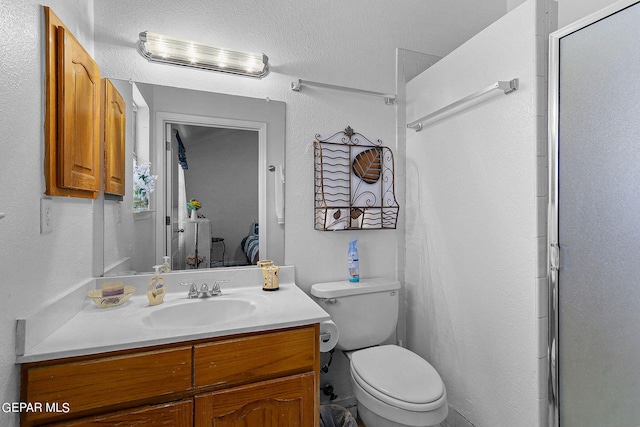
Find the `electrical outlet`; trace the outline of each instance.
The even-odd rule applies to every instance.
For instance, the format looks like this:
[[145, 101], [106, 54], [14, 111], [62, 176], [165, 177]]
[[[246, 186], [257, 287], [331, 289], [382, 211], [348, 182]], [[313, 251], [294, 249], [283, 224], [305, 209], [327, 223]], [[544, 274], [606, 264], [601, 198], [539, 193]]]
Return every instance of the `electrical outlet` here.
[[47, 234], [53, 232], [53, 206], [52, 199], [46, 198], [41, 198], [40, 221], [40, 230], [41, 234]]

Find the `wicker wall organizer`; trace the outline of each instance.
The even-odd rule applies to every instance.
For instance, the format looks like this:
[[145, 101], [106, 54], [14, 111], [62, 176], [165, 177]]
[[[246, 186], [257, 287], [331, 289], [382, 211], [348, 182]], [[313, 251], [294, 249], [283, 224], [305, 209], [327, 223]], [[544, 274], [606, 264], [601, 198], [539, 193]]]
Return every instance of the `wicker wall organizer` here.
[[317, 135], [314, 143], [315, 165], [315, 229], [327, 231], [371, 229], [395, 229], [399, 210], [394, 191], [394, 161], [392, 151], [379, 140], [374, 143], [348, 126], [343, 132], [339, 132], [328, 138]]

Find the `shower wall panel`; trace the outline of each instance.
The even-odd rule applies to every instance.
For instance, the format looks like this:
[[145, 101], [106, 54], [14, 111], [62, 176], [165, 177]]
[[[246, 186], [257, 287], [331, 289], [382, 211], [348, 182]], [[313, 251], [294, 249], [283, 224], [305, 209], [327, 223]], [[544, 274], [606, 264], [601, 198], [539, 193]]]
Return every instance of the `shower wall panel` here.
[[427, 125], [419, 132], [407, 129], [406, 240], [406, 334], [408, 347], [429, 360], [444, 378], [451, 408], [477, 426], [505, 427], [542, 425], [546, 404], [546, 339], [542, 339], [544, 350], [539, 344], [539, 336], [546, 337], [546, 319], [536, 303], [545, 275], [546, 227], [539, 228], [539, 205], [546, 217], [546, 173], [542, 172], [542, 189], [539, 185], [539, 166], [546, 164], [546, 157], [540, 157], [538, 141], [544, 141], [544, 128], [539, 122], [544, 110], [544, 68], [537, 63], [544, 56], [538, 49], [545, 14], [540, 12], [545, 3], [529, 0], [429, 68], [407, 84], [407, 121], [411, 122], [500, 80], [520, 79], [520, 89], [508, 96], [496, 91]]

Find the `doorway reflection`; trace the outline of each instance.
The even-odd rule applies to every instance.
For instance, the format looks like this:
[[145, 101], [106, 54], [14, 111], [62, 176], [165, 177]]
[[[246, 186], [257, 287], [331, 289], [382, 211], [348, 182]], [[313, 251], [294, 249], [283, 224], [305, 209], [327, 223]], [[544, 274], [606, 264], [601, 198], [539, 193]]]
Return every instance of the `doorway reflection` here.
[[171, 124], [171, 151], [168, 155], [171, 180], [166, 197], [171, 201], [171, 211], [172, 235], [166, 251], [172, 256], [172, 268], [179, 270], [251, 265], [258, 259], [259, 178], [259, 132], [251, 130], [201, 125]]

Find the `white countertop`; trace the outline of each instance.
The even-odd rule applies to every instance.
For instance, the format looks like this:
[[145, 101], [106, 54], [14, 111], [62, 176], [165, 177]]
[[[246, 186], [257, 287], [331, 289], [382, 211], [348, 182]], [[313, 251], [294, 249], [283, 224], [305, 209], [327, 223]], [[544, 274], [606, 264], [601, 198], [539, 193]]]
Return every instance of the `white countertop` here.
[[[217, 297], [188, 299], [186, 290], [169, 285], [163, 304], [149, 307], [145, 292], [138, 288], [135, 294], [121, 306], [110, 308], [99, 308], [88, 300], [84, 301], [80, 311], [30, 348], [26, 348], [24, 354], [17, 354], [17, 363], [23, 363], [101, 353], [105, 352], [236, 334], [277, 329], [319, 323], [330, 319], [329, 315], [293, 282], [281, 283], [279, 291], [264, 292], [260, 286], [222, 285], [223, 294]], [[207, 309], [198, 311], [205, 313], [209, 310], [215, 311], [223, 301], [230, 299], [250, 300], [256, 308], [250, 314], [235, 320], [211, 323], [202, 318], [202, 326], [182, 327], [168, 319], [169, 327], [160, 328], [149, 324], [148, 315], [173, 305], [192, 304], [207, 304]], [[199, 319], [189, 319], [189, 323], [201, 324]]]

